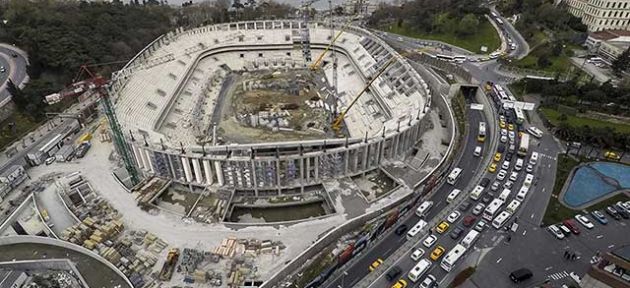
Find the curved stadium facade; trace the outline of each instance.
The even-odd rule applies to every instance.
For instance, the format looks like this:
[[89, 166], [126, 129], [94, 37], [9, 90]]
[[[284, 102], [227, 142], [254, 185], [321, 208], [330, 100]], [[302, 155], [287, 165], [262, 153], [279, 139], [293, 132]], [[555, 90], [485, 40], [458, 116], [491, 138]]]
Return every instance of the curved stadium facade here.
[[[349, 27], [332, 47], [337, 57], [338, 97], [334, 97], [332, 86], [333, 54], [327, 52], [321, 70], [315, 71], [306, 68], [302, 51], [298, 44], [300, 21], [274, 20], [219, 24], [187, 30], [180, 29], [161, 36], [136, 55], [123, 69], [115, 73], [109, 88], [118, 117], [138, 169], [143, 175], [158, 175], [184, 184], [221, 186], [255, 196], [299, 193], [330, 178], [360, 175], [410, 154], [420, 137], [423, 119], [430, 105], [431, 97], [427, 84], [400, 55], [370, 32], [356, 27]], [[346, 107], [392, 56], [396, 59], [372, 84], [345, 117], [343, 136], [333, 134], [329, 127], [335, 115]], [[329, 44], [332, 34], [328, 26], [320, 23], [311, 23], [309, 29], [313, 59], [317, 58]]]

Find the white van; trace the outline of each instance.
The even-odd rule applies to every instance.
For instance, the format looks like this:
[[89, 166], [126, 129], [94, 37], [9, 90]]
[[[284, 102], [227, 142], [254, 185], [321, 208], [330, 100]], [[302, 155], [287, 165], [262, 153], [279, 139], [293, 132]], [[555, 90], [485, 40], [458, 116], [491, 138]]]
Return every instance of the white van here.
[[543, 136], [543, 132], [539, 129], [536, 127], [532, 126], [527, 129], [527, 131], [528, 133], [537, 138], [541, 138]]
[[476, 146], [474, 150], [473, 155], [477, 157], [481, 156], [482, 151], [482, 147], [480, 146]]
[[408, 275], [408, 277], [411, 281], [415, 283], [416, 282], [429, 270], [432, 265], [432, 263], [427, 259], [421, 259], [411, 270]]
[[501, 200], [505, 202], [509, 196], [511, 192], [511, 190], [506, 188], [507, 189], [504, 189], [498, 197]]
[[523, 182], [523, 186], [528, 186], [529, 188], [533, 182], [534, 178], [533, 174], [531, 174], [527, 173], [525, 178]]
[[521, 201], [517, 200], [512, 200], [508, 206], [507, 205], [506, 211], [510, 212], [510, 213], [514, 214], [520, 205], [521, 203]]
[[477, 200], [480, 198], [484, 189], [484, 187], [479, 185], [477, 185], [472, 191], [470, 194], [470, 197], [471, 199], [476, 201]]
[[428, 211], [433, 205], [434, 203], [431, 201], [425, 201], [418, 207], [416, 211], [416, 215], [423, 218]]
[[457, 189], [454, 189], [448, 196], [446, 202], [449, 203], [453, 202], [461, 193], [461, 190]]
[[529, 186], [523, 185], [520, 189], [516, 196], [516, 199], [520, 201], [523, 201], [525, 198], [529, 190]]
[[524, 160], [520, 158], [517, 158], [515, 165], [514, 170], [518, 171], [522, 170], [523, 164], [524, 164]]
[[536, 165], [538, 160], [538, 152], [532, 152], [532, 153], [529, 160], [529, 164], [534, 165]]

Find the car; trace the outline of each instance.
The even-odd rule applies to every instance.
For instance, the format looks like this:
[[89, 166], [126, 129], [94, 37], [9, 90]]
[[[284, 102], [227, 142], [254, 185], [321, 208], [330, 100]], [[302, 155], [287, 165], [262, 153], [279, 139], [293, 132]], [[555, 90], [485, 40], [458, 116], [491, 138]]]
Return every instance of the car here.
[[5, 73], [6, 71], [6, 69], [3, 65], [1, 68], [0, 66], [0, 71], [1, 73]]
[[477, 219], [476, 217], [471, 215], [466, 215], [468, 216], [465, 216], [462, 222], [462, 225], [466, 227], [471, 227]]
[[508, 133], [508, 137], [510, 140], [514, 140], [516, 136], [516, 133], [513, 131], [509, 131]]
[[[501, 136], [500, 137], [500, 142], [502, 143], [506, 143], [508, 140], [507, 136], [503, 135]], [[498, 161], [497, 159], [496, 161]]]
[[617, 204], [612, 205], [612, 206], [618, 213], [621, 217], [625, 219], [629, 219], [630, 217], [629, 213], [626, 211], [625, 207], [621, 206]]
[[580, 230], [578, 226], [573, 219], [567, 219], [562, 222], [573, 234], [579, 235], [581, 231]]
[[491, 189], [492, 191], [496, 191], [500, 188], [501, 184], [500, 182], [496, 181], [491, 185]]
[[448, 230], [449, 226], [449, 223], [445, 222], [447, 221], [442, 221], [437, 225], [435, 229], [437, 233], [441, 234]]
[[430, 288], [437, 287], [437, 281], [435, 277], [435, 276], [429, 274], [426, 277], [421, 283], [418, 287], [421, 288]]
[[56, 158], [54, 157], [50, 157], [45, 160], [45, 165], [49, 165], [53, 163], [54, 161], [55, 163]]
[[500, 129], [500, 135], [503, 136], [508, 136], [508, 132], [507, 129]]
[[522, 282], [531, 278], [532, 278], [533, 274], [529, 269], [523, 268], [521, 268], [514, 271], [509, 274], [509, 278], [515, 283], [517, 283]]
[[471, 204], [469, 201], [465, 201], [458, 207], [458, 211], [459, 210], [463, 212], [467, 211], [470, 208]]
[[473, 209], [472, 214], [476, 216], [480, 215], [484, 211], [485, 207], [486, 206], [482, 203], [478, 203]]
[[510, 177], [509, 175], [509, 180], [512, 181], [516, 181], [518, 178], [519, 173], [517, 172], [511, 172]]
[[491, 163], [488, 168], [488, 172], [491, 173], [495, 173], [497, 169], [497, 164], [495, 163]]
[[551, 225], [547, 227], [548, 231], [558, 239], [561, 240], [565, 238], [565, 236], [561, 231], [556, 225]]
[[507, 171], [502, 169], [502, 170], [499, 171], [496, 178], [501, 181], [504, 180], [507, 175]]
[[578, 221], [576, 222], [578, 222], [588, 229], [590, 229], [594, 228], [594, 226], [588, 218], [583, 215], [579, 214], [578, 214], [573, 217]]
[[477, 157], [481, 156], [482, 152], [482, 147], [480, 146], [476, 146], [474, 150], [473, 155]]
[[491, 195], [487, 194], [486, 195], [482, 197], [482, 203], [487, 204], [491, 202], [493, 198]]
[[[507, 153], [505, 157], [506, 160], [511, 161], [511, 160], [513, 157], [513, 151], [511, 151]], [[513, 145], [509, 146], [511, 147], [515, 146]]]
[[495, 162], [499, 162], [501, 159], [502, 154], [500, 152], [496, 152], [493, 159], [494, 159]]
[[513, 124], [511, 123], [510, 122], [507, 126], [509, 131], [514, 131], [514, 127], [515, 128]]
[[506, 122], [504, 121], [499, 121], [499, 124], [500, 128], [506, 128]]
[[436, 261], [442, 256], [445, 251], [445, 249], [443, 246], [439, 245], [431, 252], [430, 258], [431, 260]]
[[400, 267], [396, 266], [394, 266], [387, 272], [385, 276], [388, 282], [389, 280], [390, 282], [397, 278], [398, 276], [402, 274], [402, 270]]
[[490, 182], [490, 179], [488, 178], [484, 178], [480, 181], [479, 185], [485, 188], [487, 187]]
[[601, 224], [603, 225], [607, 225], [608, 224], [608, 220], [600, 210], [593, 210], [595, 211], [591, 211], [591, 216]]
[[556, 226], [558, 227], [563, 234], [567, 237], [571, 235], [571, 230], [566, 226], [562, 224], [557, 224]]
[[621, 218], [621, 217], [617, 211], [617, 210], [610, 206], [606, 207], [606, 213], [610, 215], [613, 219], [618, 220], [622, 219]]
[[451, 231], [450, 236], [451, 238], [455, 240], [459, 238], [463, 232], [463, 230], [462, 228], [457, 226]]
[[510, 161], [509, 161], [506, 160], [502, 163], [501, 168], [505, 170], [509, 169], [510, 165]]
[[403, 288], [407, 287], [407, 283], [406, 280], [402, 279], [400, 279], [390, 288]]
[[615, 152], [611, 151], [607, 151], [605, 152], [604, 153], [604, 157], [610, 160], [620, 160], [621, 158], [621, 156]]
[[630, 213], [630, 201], [624, 202], [619, 201], [614, 204], [621, 208], [625, 209], [626, 211]]
[[428, 235], [423, 242], [423, 244], [426, 248], [430, 248], [434, 245], [437, 240], [437, 237], [434, 235]]
[[383, 263], [383, 260], [379, 258], [377, 258], [369, 267], [369, 271], [372, 272], [379, 266]]
[[412, 260], [417, 261], [423, 256], [425, 252], [424, 251], [422, 248], [417, 248], [410, 256]]
[[531, 164], [527, 164], [526, 168], [526, 172], [529, 173], [533, 172], [534, 168], [535, 167]]
[[497, 147], [497, 152], [502, 153], [506, 152], [505, 151], [505, 145], [501, 144], [500, 143]]
[[483, 220], [481, 220], [478, 222], [477, 223], [473, 229], [479, 232], [482, 232], [485, 228], [486, 226], [487, 228], [487, 223]]
[[505, 123], [506, 119], [504, 115], [500, 115], [499, 118], [500, 121], [504, 121]]
[[509, 180], [505, 182], [503, 186], [503, 187], [507, 189], [511, 189], [513, 185], [513, 181]]
[[406, 232], [408, 228], [409, 227], [405, 224], [401, 224], [403, 225], [398, 226], [395, 231], [395, 234], [399, 236], [403, 235]]
[[447, 221], [451, 223], [452, 223], [456, 222], [459, 217], [461, 216], [461, 212], [457, 211], [453, 211], [447, 218]]

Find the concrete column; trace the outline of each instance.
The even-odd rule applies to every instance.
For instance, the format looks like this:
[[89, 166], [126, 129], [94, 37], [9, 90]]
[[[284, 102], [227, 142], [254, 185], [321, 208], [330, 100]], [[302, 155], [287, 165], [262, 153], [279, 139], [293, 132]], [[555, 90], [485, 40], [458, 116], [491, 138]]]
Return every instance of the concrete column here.
[[300, 169], [299, 167], [300, 178], [300, 182], [302, 185], [303, 188], [304, 186], [305, 178], [304, 171], [305, 173], [304, 164], [305, 161], [304, 157], [300, 158], [299, 161]]
[[362, 170], [366, 170], [368, 166], [367, 159], [368, 159], [369, 145], [365, 145], [363, 148], [364, 152], [362, 156], [363, 156], [362, 162], [363, 160], [362, 166]]
[[223, 172], [219, 161], [214, 161], [214, 163], [217, 181], [220, 187], [224, 185], [224, 181]]
[[182, 165], [184, 169], [185, 174], [186, 182], [192, 182], [193, 179], [192, 176], [190, 164], [187, 158], [188, 157], [182, 156], [181, 159]]
[[[280, 160], [278, 159], [275, 160], [276, 183], [277, 187], [279, 187], [281, 186], [280, 169]], [[280, 189], [278, 189], [278, 193], [280, 196]]]
[[350, 153], [349, 149], [347, 149], [343, 152], [344, 156], [344, 175], [348, 175], [349, 168], [348, 170], [349, 161]]
[[378, 163], [382, 163], [383, 159], [383, 156], [385, 147], [385, 143], [386, 139], [381, 139], [383, 140], [379, 142], [378, 150], [377, 152], [379, 156], [378, 157]]
[[145, 162], [146, 160], [148, 170], [152, 171], [150, 172], [155, 172], [154, 170], [152, 161], [150, 156], [152, 155], [149, 153], [153, 153], [148, 149], [146, 149], [145, 152], [146, 157]]
[[315, 173], [315, 181], [318, 181], [319, 179], [319, 158], [317, 155], [315, 158], [314, 156]]
[[352, 158], [352, 171], [354, 174], [357, 170], [358, 166], [358, 154], [360, 147], [353, 149]]
[[310, 161], [311, 157], [307, 157], [305, 160], [306, 164], [306, 181], [309, 182], [310, 180]]
[[177, 179], [178, 178], [172, 163], [171, 155], [167, 154], [165, 154], [168, 161], [168, 164], [170, 169], [171, 177], [175, 179]]
[[204, 183], [204, 178], [202, 174], [201, 169], [199, 162], [199, 159], [195, 158], [192, 158], [193, 164], [193, 168], [195, 176], [196, 181], [201, 184]]
[[256, 163], [253, 159], [251, 160], [250, 161], [251, 173], [250, 177], [252, 177], [252, 184], [256, 198], [257, 197], [259, 196], [258, 192], [257, 177], [256, 167]]
[[203, 164], [205, 175], [206, 184], [210, 185], [213, 183], [212, 172], [209, 160], [202, 160], [203, 162]]

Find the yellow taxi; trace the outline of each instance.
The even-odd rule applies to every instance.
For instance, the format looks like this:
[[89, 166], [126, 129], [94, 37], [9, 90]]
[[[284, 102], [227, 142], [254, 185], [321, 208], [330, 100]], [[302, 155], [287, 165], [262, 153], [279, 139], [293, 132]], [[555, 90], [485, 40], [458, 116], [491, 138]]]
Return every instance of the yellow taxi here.
[[611, 160], [620, 160], [621, 158], [622, 157], [618, 154], [612, 151], [607, 151], [604, 153], [604, 157]]
[[379, 266], [383, 263], [383, 260], [379, 258], [377, 258], [369, 267], [369, 271], [371, 272], [373, 271]]
[[508, 130], [513, 131], [515, 127], [514, 126], [511, 122], [509, 125], [508, 123]]
[[437, 233], [441, 234], [448, 230], [449, 226], [449, 224], [445, 221], [443, 221], [437, 225], [435, 230], [436, 230]]
[[502, 154], [500, 152], [496, 152], [493, 159], [495, 162], [499, 162], [501, 159]]
[[391, 287], [394, 288], [403, 288], [407, 287], [407, 283], [404, 279], [400, 279]]
[[488, 172], [493, 173], [495, 173], [497, 169], [497, 164], [495, 163], [491, 163], [488, 168]]
[[504, 121], [499, 121], [499, 124], [500, 128], [506, 128], [506, 122]]
[[438, 245], [432, 252], [430, 256], [430, 258], [431, 260], [436, 261], [444, 254], [445, 250], [444, 246]]

